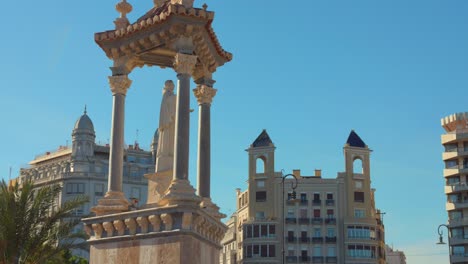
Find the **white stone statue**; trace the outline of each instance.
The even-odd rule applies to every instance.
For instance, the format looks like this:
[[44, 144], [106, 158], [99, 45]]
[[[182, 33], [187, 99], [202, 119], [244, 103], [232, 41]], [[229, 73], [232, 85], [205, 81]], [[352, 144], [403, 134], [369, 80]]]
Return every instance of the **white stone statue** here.
[[174, 84], [172, 80], [167, 80], [163, 89], [163, 96], [160, 110], [159, 129], [158, 127], [159, 134], [157, 151], [156, 160], [156, 167], [155, 172], [161, 172], [171, 170], [173, 169], [174, 146], [175, 124], [176, 100], [176, 96], [174, 93]]

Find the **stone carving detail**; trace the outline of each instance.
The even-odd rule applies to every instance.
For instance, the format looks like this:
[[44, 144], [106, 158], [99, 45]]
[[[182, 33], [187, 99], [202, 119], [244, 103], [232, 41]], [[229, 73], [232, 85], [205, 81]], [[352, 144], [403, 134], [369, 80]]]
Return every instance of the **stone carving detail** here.
[[106, 230], [106, 235], [107, 237], [111, 237], [113, 236], [114, 228], [113, 223], [111, 222], [104, 222], [103, 225], [105, 232]]
[[[173, 166], [174, 148], [175, 123], [176, 101], [177, 97], [174, 93], [174, 84], [172, 80], [167, 80], [163, 89], [163, 98], [161, 103], [160, 112], [159, 124], [158, 133], [159, 131], [158, 145], [156, 159], [156, 167], [155, 172], [161, 172], [169, 170], [172, 170]], [[168, 185], [162, 190], [158, 190], [160, 194], [166, 191]]]
[[127, 90], [128, 90], [132, 82], [128, 77], [128, 75], [116, 75], [114, 76], [109, 76], [109, 82], [111, 90], [113, 94], [113, 95], [120, 94], [126, 95]]
[[186, 212], [184, 214], [183, 212], [182, 221], [182, 229], [191, 229], [192, 223], [192, 213]]
[[147, 217], [137, 217], [137, 220], [136, 220], [141, 229], [142, 234], [143, 233], [147, 233], [148, 231], [148, 221]]
[[100, 239], [102, 236], [103, 228], [101, 224], [92, 224], [92, 228], [94, 232], [96, 238]]
[[161, 214], [161, 218], [165, 226], [165, 231], [169, 231], [172, 230], [173, 223], [173, 219], [171, 215], [169, 214]]
[[136, 233], [136, 226], [137, 228], [136, 222], [134, 218], [128, 218], [130, 219], [125, 219], [125, 224], [126, 226], [129, 230], [129, 234], [131, 235], [135, 235]]
[[125, 225], [123, 221], [121, 220], [116, 220], [112, 223], [114, 224], [114, 228], [116, 229], [119, 236], [120, 236], [124, 235], [125, 231]]
[[161, 220], [159, 216], [157, 215], [152, 215], [148, 217], [149, 222], [151, 223], [153, 228], [153, 232], [157, 232], [160, 231], [161, 224]]
[[198, 56], [179, 53], [177, 53], [175, 57], [174, 65], [174, 69], [177, 73], [182, 74], [192, 75], [195, 65], [197, 61], [197, 57]]
[[217, 91], [217, 89], [215, 89], [206, 85], [200, 85], [196, 87], [198, 88], [193, 89], [194, 94], [197, 99], [199, 105], [200, 104], [211, 104], [212, 102], [213, 97], [216, 95]]
[[130, 24], [128, 18], [125, 16], [132, 11], [132, 5], [129, 4], [126, 0], [122, 0], [122, 2], [120, 2], [116, 5], [116, 9], [120, 14], [121, 12], [121, 16], [114, 21], [115, 26], [116, 24], [116, 29], [121, 29], [126, 27]]
[[186, 7], [193, 7], [193, 4], [194, 0], [171, 0], [171, 4], [177, 4], [182, 5]]

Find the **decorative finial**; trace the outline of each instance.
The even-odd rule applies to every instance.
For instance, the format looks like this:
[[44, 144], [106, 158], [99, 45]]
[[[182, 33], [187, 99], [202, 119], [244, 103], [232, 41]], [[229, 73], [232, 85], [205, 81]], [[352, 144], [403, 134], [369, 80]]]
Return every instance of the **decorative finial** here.
[[87, 106], [85, 103], [84, 109], [84, 113], [86, 116], [87, 112]]
[[127, 19], [126, 15], [132, 11], [132, 5], [127, 2], [127, 0], [123, 0], [116, 5], [116, 10], [121, 14], [120, 17], [115, 20], [114, 23], [116, 25], [116, 29], [119, 29], [127, 27], [130, 24], [128, 19]]
[[203, 10], [206, 11], [208, 6], [205, 2], [202, 6]]

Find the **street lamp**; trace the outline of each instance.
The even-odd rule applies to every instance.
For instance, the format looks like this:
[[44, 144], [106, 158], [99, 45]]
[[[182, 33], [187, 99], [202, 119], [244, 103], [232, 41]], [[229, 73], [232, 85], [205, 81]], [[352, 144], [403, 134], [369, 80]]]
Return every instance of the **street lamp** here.
[[442, 225], [439, 225], [438, 229], [439, 241], [435, 244], [441, 245], [448, 244], [443, 241], [443, 230], [442, 232], [441, 227], [446, 227], [448, 232], [448, 241], [449, 255], [449, 259], [450, 263], [452, 263], [451, 259], [452, 255], [451, 256], [450, 239], [450, 231], [449, 226], [445, 224], [440, 224]]
[[288, 197], [288, 201], [296, 201], [296, 194], [295, 190], [297, 187], [298, 181], [297, 177], [293, 174], [289, 174], [282, 176], [282, 221], [283, 225], [282, 230], [283, 230], [282, 241], [282, 263], [284, 264], [285, 262], [285, 224], [286, 226], [285, 219], [285, 213], [284, 215], [285, 208], [285, 204], [286, 202], [284, 197], [285, 195], [285, 179], [289, 177], [291, 177], [295, 180], [290, 182], [292, 183], [291, 184], [292, 192], [290, 197]]

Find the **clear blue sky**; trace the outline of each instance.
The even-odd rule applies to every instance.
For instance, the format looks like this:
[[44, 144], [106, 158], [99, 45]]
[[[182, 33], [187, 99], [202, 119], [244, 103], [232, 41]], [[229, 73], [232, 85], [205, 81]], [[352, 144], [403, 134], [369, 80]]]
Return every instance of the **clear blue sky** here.
[[[234, 189], [239, 186], [244, 189], [247, 176], [247, 155], [244, 151], [263, 129], [267, 129], [277, 147], [276, 170], [302, 169], [305, 174], [312, 174], [315, 168], [321, 168], [325, 177], [333, 177], [344, 168], [342, 148], [351, 129], [355, 130], [374, 151], [371, 159], [372, 184], [376, 190], [377, 206], [385, 212], [386, 242], [407, 253], [408, 264], [448, 263], [446, 247], [435, 246], [437, 225], [446, 222], [441, 140], [440, 118], [455, 112], [468, 111], [468, 15], [468, 2], [461, 0], [404, 0], [382, 1], [369, 0], [257, 1], [242, 0], [234, 1], [207, 0], [208, 8], [217, 12], [213, 26], [224, 48], [234, 54], [234, 60], [217, 71], [214, 76], [218, 90], [212, 106], [212, 196], [226, 214], [235, 210]], [[104, 144], [109, 138], [111, 115], [111, 95], [107, 81], [111, 63], [94, 42], [93, 33], [113, 28], [113, 21], [118, 15], [114, 9], [117, 0], [83, 1], [29, 1], [7, 1], [3, 3], [0, 74], [1, 81], [0, 112], [2, 150], [0, 157], [0, 174], [7, 179], [10, 165], [15, 177], [20, 167], [36, 155], [65, 144], [71, 139], [71, 130], [85, 103], [96, 128], [97, 140]], [[140, 145], [148, 148], [157, 123], [162, 86], [166, 79], [176, 79], [173, 71], [156, 68], [135, 69], [130, 78], [135, 80], [127, 96], [126, 123], [126, 143], [133, 143], [138, 128]], [[192, 114], [191, 179], [195, 187], [197, 110]], [[130, 1], [135, 10], [129, 15], [132, 22], [152, 6], [152, 1]], [[191, 103], [196, 110], [194, 97]], [[195, 1], [200, 7], [204, 2]]]

